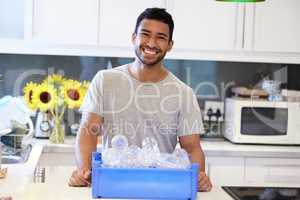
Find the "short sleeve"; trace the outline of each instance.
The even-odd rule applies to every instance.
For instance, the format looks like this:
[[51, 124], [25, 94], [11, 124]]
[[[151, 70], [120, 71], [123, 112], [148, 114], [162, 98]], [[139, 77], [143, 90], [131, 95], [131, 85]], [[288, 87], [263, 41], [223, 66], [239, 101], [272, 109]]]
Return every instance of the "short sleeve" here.
[[182, 105], [179, 111], [178, 115], [178, 119], [177, 136], [181, 136], [204, 133], [204, 131], [201, 112], [199, 106], [196, 96], [191, 88], [188, 88], [185, 93], [187, 94], [183, 96], [182, 100]]
[[91, 83], [90, 84], [87, 92], [83, 102], [79, 110], [82, 112], [89, 112], [98, 114], [98, 115], [103, 117], [103, 75], [102, 71], [99, 71], [94, 77]]

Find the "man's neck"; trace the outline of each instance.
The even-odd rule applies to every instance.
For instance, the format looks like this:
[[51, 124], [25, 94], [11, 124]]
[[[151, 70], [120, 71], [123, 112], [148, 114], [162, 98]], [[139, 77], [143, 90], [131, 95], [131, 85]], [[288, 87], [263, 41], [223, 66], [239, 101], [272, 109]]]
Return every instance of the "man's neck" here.
[[142, 82], [158, 82], [166, 78], [168, 74], [168, 72], [161, 63], [159, 63], [153, 66], [146, 66], [138, 61], [135, 60], [133, 63], [129, 64], [129, 66], [128, 68], [131, 75], [136, 79]]

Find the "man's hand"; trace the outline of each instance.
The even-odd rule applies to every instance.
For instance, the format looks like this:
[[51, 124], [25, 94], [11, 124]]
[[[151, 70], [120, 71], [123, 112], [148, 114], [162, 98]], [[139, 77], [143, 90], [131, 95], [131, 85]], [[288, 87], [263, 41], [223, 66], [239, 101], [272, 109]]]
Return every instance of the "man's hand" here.
[[91, 185], [91, 170], [77, 169], [75, 170], [74, 170], [69, 180], [69, 181], [68, 185], [74, 187], [86, 187]]
[[207, 176], [205, 172], [201, 171], [200, 173], [199, 171], [198, 180], [198, 190], [202, 192], [208, 192], [212, 189], [212, 185], [210, 180], [208, 176]]
[[200, 144], [200, 139], [199, 135], [195, 134], [191, 135], [183, 136], [179, 137], [179, 141], [182, 148], [186, 150], [190, 156], [192, 162], [195, 163], [199, 163], [199, 164], [201, 171], [199, 172], [198, 179], [198, 190], [201, 191], [210, 191], [212, 187], [212, 185], [208, 176], [204, 173], [205, 167], [205, 157]]

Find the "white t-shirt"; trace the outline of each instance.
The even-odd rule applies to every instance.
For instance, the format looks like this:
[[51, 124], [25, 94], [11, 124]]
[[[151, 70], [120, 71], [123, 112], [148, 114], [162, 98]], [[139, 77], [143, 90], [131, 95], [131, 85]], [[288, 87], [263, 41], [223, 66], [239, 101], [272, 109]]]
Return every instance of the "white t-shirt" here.
[[143, 139], [147, 137], [152, 137], [156, 139], [161, 152], [172, 153], [177, 143], [177, 137], [194, 134], [199, 134], [203, 132], [203, 128], [202, 119], [199, 106], [194, 91], [170, 72], [164, 80], [155, 83], [141, 82], [132, 77], [128, 70], [128, 65], [122, 66], [108, 70], [102, 70], [97, 73], [93, 79], [90, 85], [84, 101], [80, 109], [83, 112], [89, 112], [98, 114], [104, 118], [104, 122], [102, 127], [103, 139], [104, 144], [109, 144], [113, 136], [118, 134], [122, 134], [126, 136], [130, 145], [136, 145], [141, 146]]

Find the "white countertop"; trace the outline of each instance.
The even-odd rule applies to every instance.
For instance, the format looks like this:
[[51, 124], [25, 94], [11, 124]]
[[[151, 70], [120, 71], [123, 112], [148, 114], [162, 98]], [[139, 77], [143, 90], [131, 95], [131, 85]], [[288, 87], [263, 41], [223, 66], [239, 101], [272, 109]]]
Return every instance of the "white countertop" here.
[[3, 168], [7, 167], [8, 168], [7, 175], [5, 179], [0, 179], [0, 197], [5, 195], [6, 194], [11, 194], [20, 191], [22, 191], [26, 185], [30, 182], [32, 182], [33, 174], [34, 170], [37, 165], [44, 146], [45, 145], [39, 144], [37, 144], [33, 146], [32, 150], [27, 162], [22, 164], [11, 164], [7, 165], [3, 164], [2, 165]]
[[[46, 140], [33, 140], [34, 145], [28, 161], [24, 164], [6, 165], [8, 168], [8, 173], [6, 179], [0, 179], [0, 196], [10, 195], [14, 197], [14, 200], [18, 199], [22, 200], [47, 199], [51, 200], [68, 199], [91, 199], [91, 188], [76, 188], [67, 186], [68, 179], [74, 167], [67, 166], [47, 167], [46, 170], [46, 183], [32, 183], [34, 169], [37, 165], [40, 156], [42, 152], [60, 153], [67, 152], [74, 152], [74, 138], [67, 139], [65, 144], [51, 144]], [[232, 144], [226, 141], [209, 141], [203, 140], [201, 143], [206, 156], [244, 156], [289, 157], [300, 158], [300, 146], [280, 146], [258, 145], [240, 145]], [[212, 191], [207, 193], [198, 193], [198, 199], [205, 200], [232, 200], [220, 187], [214, 187]]]
[[[218, 140], [218, 141], [206, 139], [201, 139], [201, 145], [203, 150], [206, 156], [235, 156], [240, 157], [238, 156], [261, 157], [272, 157], [295, 158], [300, 158], [300, 146], [294, 146], [266, 145], [234, 144], [228, 141], [224, 140]], [[71, 137], [66, 140], [65, 144], [52, 144], [47, 141], [49, 140], [37, 140], [37, 143], [43, 143], [45, 146], [42, 152], [53, 153], [58, 152], [62, 152], [69, 153], [74, 152], [74, 148], [75, 138]]]
[[241, 157], [239, 156], [254, 157], [272, 157], [295, 158], [299, 158], [300, 160], [300, 146], [294, 146], [272, 145], [265, 145], [243, 144], [234, 144], [230, 142], [225, 140], [223, 141], [214, 141], [202, 139], [201, 144], [201, 145], [206, 156], [236, 156]]
[[[69, 187], [67, 184], [70, 173], [71, 174], [73, 167], [47, 167], [46, 170], [46, 182], [37, 184], [38, 183], [30, 183], [25, 186], [23, 190], [18, 192], [19, 193], [14, 193], [13, 198], [15, 200], [41, 200], [39, 199], [48, 200], [66, 200], [70, 199], [71, 200], [93, 199], [91, 196], [91, 188], [81, 187]], [[210, 192], [204, 192], [198, 193], [197, 200], [232, 200], [232, 198], [224, 192], [222, 188], [216, 187]]]

